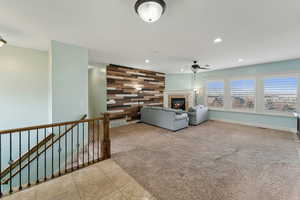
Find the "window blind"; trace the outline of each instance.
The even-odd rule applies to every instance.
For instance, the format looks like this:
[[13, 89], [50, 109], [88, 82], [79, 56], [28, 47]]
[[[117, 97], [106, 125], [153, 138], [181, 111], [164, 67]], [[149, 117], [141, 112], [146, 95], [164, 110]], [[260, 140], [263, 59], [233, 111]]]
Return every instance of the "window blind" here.
[[296, 111], [297, 101], [297, 78], [293, 77], [282, 77], [280, 78], [270, 78], [264, 79], [264, 107], [266, 111], [285, 112], [292, 112]]
[[233, 109], [244, 109], [253, 110], [255, 107], [255, 81], [253, 80], [234, 80], [230, 81], [231, 96], [232, 106]]
[[208, 82], [207, 85], [207, 105], [210, 107], [219, 107], [219, 108], [224, 106], [224, 82], [219, 81], [216, 81], [212, 82]]

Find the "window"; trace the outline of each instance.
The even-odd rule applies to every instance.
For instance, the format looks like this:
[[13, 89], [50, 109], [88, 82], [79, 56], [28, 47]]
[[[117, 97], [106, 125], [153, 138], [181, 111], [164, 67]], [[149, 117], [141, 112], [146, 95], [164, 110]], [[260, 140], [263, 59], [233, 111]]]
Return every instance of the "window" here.
[[208, 82], [207, 85], [207, 105], [210, 107], [222, 108], [224, 105], [224, 82], [218, 81], [214, 81], [212, 82]]
[[281, 78], [270, 78], [264, 79], [264, 107], [265, 111], [286, 112], [291, 112], [296, 111], [297, 103], [297, 78], [293, 77], [283, 77]]
[[231, 96], [232, 106], [233, 109], [237, 109], [254, 110], [255, 106], [255, 81], [253, 80], [234, 80], [230, 81]]

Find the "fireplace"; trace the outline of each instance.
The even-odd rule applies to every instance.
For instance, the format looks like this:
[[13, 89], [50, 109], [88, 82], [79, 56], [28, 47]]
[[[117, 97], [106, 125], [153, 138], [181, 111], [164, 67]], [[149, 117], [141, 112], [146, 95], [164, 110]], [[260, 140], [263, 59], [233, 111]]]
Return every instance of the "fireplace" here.
[[171, 91], [173, 92], [165, 92], [164, 95], [164, 107], [176, 109], [181, 109], [185, 111], [188, 111], [188, 109], [192, 104], [193, 106], [193, 99], [192, 97], [193, 91], [189, 92], [177, 92]]
[[171, 98], [171, 108], [175, 109], [186, 110], [186, 99], [184, 98]]

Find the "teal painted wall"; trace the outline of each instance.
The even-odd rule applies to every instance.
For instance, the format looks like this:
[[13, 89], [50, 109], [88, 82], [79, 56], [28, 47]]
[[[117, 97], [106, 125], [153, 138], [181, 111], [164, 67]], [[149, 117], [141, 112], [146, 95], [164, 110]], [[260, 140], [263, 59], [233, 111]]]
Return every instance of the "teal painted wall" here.
[[7, 45], [0, 48], [0, 111], [0, 130], [13, 128], [17, 128], [26, 126], [30, 126], [48, 123], [48, 52], [30, 49], [11, 46]]
[[[0, 126], [0, 130], [30, 126], [45, 124], [49, 122], [48, 110], [49, 96], [48, 89], [49, 85], [48, 76], [49, 72], [48, 67], [48, 52], [25, 48], [22, 48], [8, 45], [0, 48]], [[9, 134], [1, 134], [1, 170], [7, 167], [10, 155], [9, 151], [10, 145]], [[19, 134], [12, 134], [12, 156], [13, 160], [19, 156], [18, 154], [19, 146]], [[28, 134], [23, 132], [21, 138], [23, 142], [21, 148], [22, 152], [26, 152], [28, 145]], [[35, 131], [32, 131], [29, 139], [32, 147], [36, 142]], [[2, 191], [8, 191], [8, 185], [1, 185]], [[25, 180], [27, 169], [27, 167], [23, 172], [22, 176]], [[13, 185], [18, 182], [19, 177], [17, 176], [13, 181]], [[35, 162], [31, 164], [34, 166]], [[32, 176], [34, 173], [32, 169]]]
[[225, 111], [218, 111], [212, 110], [210, 111], [209, 112], [209, 119], [216, 120], [225, 121], [235, 123], [239, 123], [247, 125], [251, 125], [259, 127], [270, 128], [274, 129], [291, 131], [295, 132], [297, 123], [296, 118], [288, 117], [277, 116], [258, 114], [248, 113], [244, 113]]
[[[275, 74], [280, 74], [291, 73], [295, 72], [300, 73], [300, 59], [291, 60], [269, 63], [247, 66], [227, 69], [221, 70], [216, 70], [208, 72], [202, 72], [197, 74], [196, 79], [195, 85], [194, 87], [199, 88], [204, 88], [204, 82], [207, 80], [230, 78], [236, 78], [248, 76], [266, 75]], [[292, 117], [279, 116], [267, 115], [248, 113], [242, 113], [226, 111], [209, 111], [210, 119], [220, 120], [259, 126], [262, 127], [280, 129], [294, 131], [296, 130], [296, 119]], [[168, 86], [167, 89], [180, 87], [182, 88], [193, 89], [193, 83], [192, 75], [189, 76], [191, 80], [188, 80], [188, 74], [167, 74], [166, 85]], [[204, 103], [204, 95], [199, 96], [198, 101], [202, 104]], [[177, 82], [176, 80], [181, 80], [179, 79], [186, 80], [181, 82]]]
[[165, 89], [168, 90], [180, 90], [191, 89], [193, 86], [193, 75], [191, 74], [167, 74], [165, 82], [166, 84]]
[[52, 115], [52, 122], [56, 122], [77, 120], [81, 118], [84, 114], [88, 114], [88, 50], [84, 48], [76, 46], [55, 41], [51, 41], [50, 54], [50, 66], [51, 88], [50, 90], [51, 94], [50, 111]]
[[107, 111], [107, 101], [106, 103], [107, 97], [107, 89], [106, 68], [107, 64], [91, 64], [89, 68], [89, 116], [92, 117], [98, 117], [102, 115], [100, 114]]
[[[29, 49], [7, 46], [0, 48], [0, 108], [1, 112], [0, 119], [0, 129], [17, 128], [27, 126], [44, 124], [53, 121], [65, 121], [78, 119], [82, 115], [88, 113], [88, 53], [87, 49], [55, 41], [52, 41], [50, 51], [46, 52]], [[31, 131], [29, 136], [27, 131], [21, 133], [22, 145], [19, 144], [19, 133], [12, 133], [12, 159], [14, 160], [19, 157], [19, 148], [14, 148], [21, 146], [21, 155], [28, 151], [28, 145], [30, 140], [30, 149], [38, 143], [37, 138], [40, 141], [50, 133], [58, 134], [65, 130], [64, 127], [56, 128], [42, 129]], [[52, 159], [52, 150], [50, 147], [46, 152], [47, 157], [46, 168], [46, 172], [44, 166], [44, 153], [38, 158], [39, 167], [37, 167], [37, 160], [33, 161], [30, 166], [30, 181], [35, 182], [38, 173], [40, 178], [44, 178], [44, 174], [50, 178], [53, 159], [54, 173], [58, 172], [59, 144], [57, 143], [53, 145], [54, 158]], [[80, 143], [80, 148], [83, 148], [87, 143], [87, 125], [85, 128], [73, 129], [73, 133], [66, 136], [60, 139], [61, 144], [67, 144], [67, 147], [61, 145], [61, 161], [66, 160], [70, 162], [71, 149], [77, 150], [76, 144]], [[2, 147], [1, 166], [2, 171], [7, 165], [10, 158], [10, 134], [3, 134], [1, 137], [1, 149]], [[22, 183], [26, 183], [27, 179], [28, 168], [26, 166], [22, 171]], [[12, 184], [13, 188], [19, 185], [19, 174], [13, 178]], [[83, 145], [82, 137], [77, 143], [77, 137], [73, 137], [73, 134], [85, 137]], [[8, 185], [0, 185], [2, 191], [8, 192]], [[64, 169], [64, 162], [61, 162], [61, 169]], [[71, 140], [73, 140], [73, 148], [72, 146]]]
[[210, 78], [217, 78], [245, 76], [258, 75], [274, 73], [281, 73], [296, 72], [300, 72], [300, 59], [296, 59], [294, 60], [290, 60], [277, 62], [261, 64], [240, 67], [221, 70], [217, 70], [208, 72], [198, 73], [197, 76], [197, 85], [201, 84], [201, 81]]

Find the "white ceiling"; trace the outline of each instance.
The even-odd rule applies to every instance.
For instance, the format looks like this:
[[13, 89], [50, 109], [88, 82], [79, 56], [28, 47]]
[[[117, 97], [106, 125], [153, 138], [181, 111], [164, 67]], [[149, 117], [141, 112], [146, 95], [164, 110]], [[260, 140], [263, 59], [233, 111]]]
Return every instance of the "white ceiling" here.
[[[99, 62], [112, 63], [148, 69], [169, 73], [177, 73], [184, 65], [185, 71], [189, 71], [189, 63], [195, 58], [204, 64], [211, 64], [216, 69], [274, 61], [295, 58], [300, 58], [300, 0], [166, 0], [167, 6], [166, 14], [155, 24], [147, 24], [138, 17], [133, 9], [135, 0], [0, 0], [0, 33], [11, 45], [47, 50], [50, 39], [87, 47], [90, 51], [90, 62]], [[220, 36], [224, 42], [214, 45], [213, 40]], [[236, 62], [241, 57], [246, 61], [240, 63]], [[150, 63], [146, 64], [144, 59], [149, 59]]]

